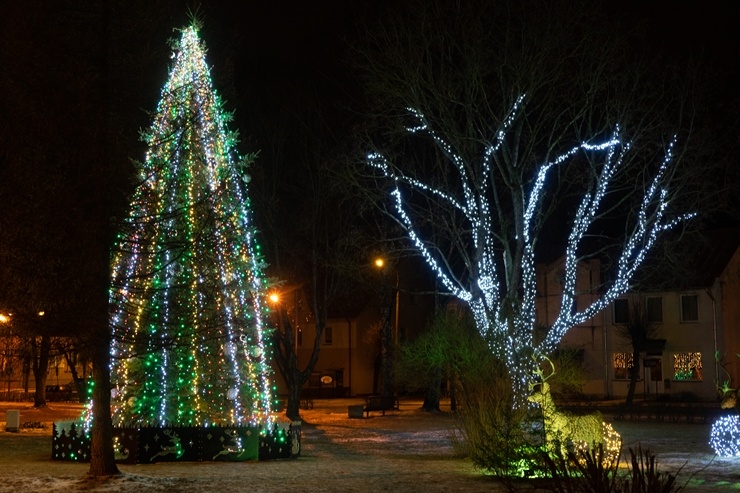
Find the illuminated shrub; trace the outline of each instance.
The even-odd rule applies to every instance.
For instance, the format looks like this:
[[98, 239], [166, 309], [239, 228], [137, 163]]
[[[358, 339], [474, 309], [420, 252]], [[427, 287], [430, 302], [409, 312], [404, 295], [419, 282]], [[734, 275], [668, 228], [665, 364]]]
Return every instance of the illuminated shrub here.
[[736, 414], [732, 415], [721, 417], [714, 422], [712, 426], [709, 443], [717, 455], [727, 457], [740, 456], [740, 417]]

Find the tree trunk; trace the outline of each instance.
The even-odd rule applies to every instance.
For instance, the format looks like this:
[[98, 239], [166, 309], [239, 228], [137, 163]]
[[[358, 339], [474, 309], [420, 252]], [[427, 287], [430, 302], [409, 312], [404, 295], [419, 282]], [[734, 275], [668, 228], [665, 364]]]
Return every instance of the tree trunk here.
[[288, 401], [286, 407], [286, 416], [292, 420], [300, 420], [300, 392], [304, 382], [301, 381], [300, 373], [295, 367], [293, 370], [293, 376], [288, 386]]
[[[92, 247], [92, 277], [95, 287], [93, 291], [89, 331], [92, 364], [93, 388], [92, 396], [93, 404], [93, 417], [91, 433], [91, 462], [88, 475], [94, 477], [112, 476], [121, 474], [115, 462], [113, 443], [113, 429], [111, 408], [110, 353], [112, 334], [109, 318], [109, 292], [111, 269], [110, 246], [115, 238], [110, 220], [115, 210], [109, 194], [96, 197], [101, 209], [96, 215], [92, 223], [100, 241]], [[115, 151], [115, 131], [110, 119], [113, 96], [111, 88], [110, 55], [112, 16], [110, 2], [104, 2], [102, 9], [101, 80], [101, 102], [99, 106], [99, 121], [103, 143], [97, 150], [102, 150], [104, 156]], [[111, 160], [105, 159], [106, 166], [99, 169], [103, 174], [101, 181], [109, 191], [114, 189], [109, 177]]]
[[23, 383], [24, 393], [27, 398], [29, 391], [29, 382], [31, 370], [31, 358], [27, 357], [24, 357], [23, 362]]
[[293, 328], [285, 308], [281, 307], [276, 309], [278, 317], [278, 328], [275, 333], [274, 339], [277, 350], [274, 355], [279, 370], [287, 387], [288, 395], [285, 412], [286, 416], [292, 420], [300, 420], [300, 392], [302, 387], [306, 380], [306, 374], [302, 372], [298, 369], [298, 360], [294, 344]]
[[378, 390], [380, 385], [380, 378], [381, 360], [381, 356], [379, 352], [375, 357], [373, 361], [373, 383], [372, 390], [373, 394], [378, 394]]
[[442, 378], [442, 373], [439, 369], [431, 379], [425, 393], [425, 397], [422, 406], [422, 411], [433, 412], [440, 412], [440, 403], [441, 387], [443, 379]]
[[640, 351], [637, 347], [633, 351], [633, 365], [630, 372], [630, 380], [625, 405], [630, 406], [632, 405], [636, 388], [637, 380], [638, 380], [640, 363]]
[[111, 392], [109, 368], [110, 362], [108, 348], [102, 344], [94, 349], [93, 372], [94, 385], [93, 390], [93, 423], [91, 431], [91, 462], [88, 475], [95, 477], [118, 475], [120, 472], [115, 462], [113, 446], [113, 427], [111, 413]]
[[384, 396], [389, 397], [394, 395], [393, 376], [392, 342], [391, 326], [388, 320], [383, 325], [382, 334], [381, 357], [382, 374], [381, 385], [381, 395]]
[[33, 359], [32, 368], [35, 382], [34, 405], [35, 408], [44, 407], [46, 404], [46, 398], [45, 391], [47, 376], [49, 365], [49, 355], [51, 348], [51, 342], [49, 336], [41, 336], [40, 341], [37, 347], [36, 338], [33, 338]]
[[381, 370], [381, 395], [385, 397], [389, 397], [394, 395], [393, 356], [393, 339], [391, 317], [391, 302], [392, 298], [390, 289], [387, 285], [387, 280], [385, 276], [383, 278], [382, 294], [380, 310], [381, 320], [382, 325], [381, 330], [381, 346], [380, 350]]
[[[113, 441], [113, 428], [111, 408], [110, 351], [112, 333], [109, 318], [110, 253], [107, 241], [101, 241], [99, 250], [94, 253], [97, 257], [92, 275], [96, 288], [90, 301], [92, 305], [89, 317], [88, 340], [91, 353], [93, 390], [92, 395], [91, 462], [88, 474], [94, 478], [121, 474], [115, 463]], [[98, 225], [103, 240], [109, 240], [108, 225], [102, 217], [103, 222]]]
[[64, 356], [71, 373], [75, 387], [77, 391], [78, 396], [78, 400], [81, 404], [86, 402], [85, 387], [81, 384], [85, 380], [81, 380], [77, 371], [76, 364], [74, 360], [71, 356], [70, 352], [64, 350]]

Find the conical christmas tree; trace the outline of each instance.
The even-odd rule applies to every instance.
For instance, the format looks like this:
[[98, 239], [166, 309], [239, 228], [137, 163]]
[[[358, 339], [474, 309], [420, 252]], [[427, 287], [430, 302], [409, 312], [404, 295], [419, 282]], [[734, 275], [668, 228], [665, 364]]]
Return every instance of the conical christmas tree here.
[[237, 159], [234, 149], [235, 135], [226, 129], [228, 117], [213, 89], [203, 47], [195, 27], [185, 28], [172, 56], [174, 61], [150, 130], [145, 134], [148, 150], [129, 215], [118, 238], [113, 267], [111, 296], [113, 336], [112, 371], [114, 424], [145, 423], [160, 425], [208, 426], [215, 424], [255, 424], [270, 419], [270, 388], [264, 338], [266, 282], [262, 272], [264, 267], [254, 235], [244, 169], [252, 157]]

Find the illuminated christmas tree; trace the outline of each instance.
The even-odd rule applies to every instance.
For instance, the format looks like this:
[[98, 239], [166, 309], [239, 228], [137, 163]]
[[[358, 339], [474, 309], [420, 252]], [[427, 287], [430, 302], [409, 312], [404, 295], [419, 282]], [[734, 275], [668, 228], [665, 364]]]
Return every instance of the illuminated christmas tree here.
[[262, 276], [264, 267], [252, 222], [245, 169], [254, 156], [237, 158], [235, 151], [236, 134], [227, 130], [228, 116], [214, 91], [197, 27], [188, 27], [174, 47], [173, 64], [152, 125], [144, 137], [149, 149], [140, 169], [140, 181], [118, 239], [113, 266], [111, 295], [113, 412], [115, 425], [138, 423], [202, 426], [218, 424], [256, 424], [270, 419], [270, 389], [264, 339], [266, 279]]

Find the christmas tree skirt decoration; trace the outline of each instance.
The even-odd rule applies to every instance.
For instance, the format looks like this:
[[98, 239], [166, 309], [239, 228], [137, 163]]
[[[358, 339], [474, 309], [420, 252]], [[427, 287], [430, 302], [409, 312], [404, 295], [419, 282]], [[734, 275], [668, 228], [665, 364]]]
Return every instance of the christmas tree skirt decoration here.
[[[116, 462], [138, 464], [159, 462], [250, 461], [296, 458], [300, 455], [301, 421], [276, 421], [265, 426], [158, 427], [116, 427], [113, 431]], [[85, 462], [90, 460], [90, 434], [82, 421], [54, 422], [52, 440], [52, 459]]]

